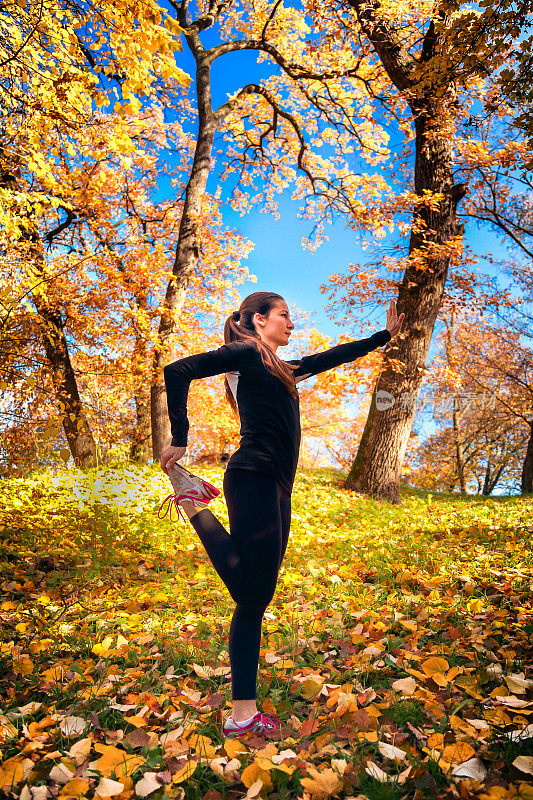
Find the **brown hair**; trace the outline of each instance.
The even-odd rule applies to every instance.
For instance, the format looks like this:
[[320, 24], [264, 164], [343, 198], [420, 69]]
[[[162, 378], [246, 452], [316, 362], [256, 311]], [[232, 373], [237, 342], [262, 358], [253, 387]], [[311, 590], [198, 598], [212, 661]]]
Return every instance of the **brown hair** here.
[[[281, 360], [271, 348], [260, 337], [256, 331], [253, 322], [253, 316], [257, 313], [267, 316], [280, 300], [285, 300], [280, 294], [265, 292], [255, 292], [245, 298], [242, 302], [239, 309], [227, 318], [224, 329], [224, 340], [225, 344], [237, 341], [249, 342], [253, 341], [258, 347], [264, 366], [271, 374], [280, 379], [294, 397], [298, 396], [292, 371], [297, 367], [288, 364]], [[225, 390], [227, 399], [234, 411], [238, 413], [236, 402], [226, 376], [225, 381]]]

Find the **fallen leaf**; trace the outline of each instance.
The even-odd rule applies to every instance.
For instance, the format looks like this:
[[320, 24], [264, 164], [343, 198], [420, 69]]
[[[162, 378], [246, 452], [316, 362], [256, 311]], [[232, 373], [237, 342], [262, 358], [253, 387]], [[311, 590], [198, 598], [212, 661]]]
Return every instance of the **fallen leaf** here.
[[312, 767], [307, 767], [308, 772], [311, 777], [306, 777], [299, 779], [305, 791], [311, 795], [311, 800], [322, 800], [338, 793], [343, 785], [337, 773], [333, 770], [328, 768], [320, 772]]
[[263, 782], [261, 779], [257, 779], [248, 789], [247, 793], [244, 797], [244, 800], [252, 800], [250, 799], [258, 796], [263, 786]]
[[441, 675], [449, 669], [449, 665], [446, 659], [439, 657], [431, 657], [422, 663], [421, 667], [426, 677], [433, 678], [434, 674]]
[[497, 702], [512, 708], [524, 708], [528, 707], [533, 706], [533, 701], [528, 702], [520, 699], [513, 695], [509, 696], [497, 697]]
[[86, 720], [78, 716], [67, 716], [61, 721], [60, 726], [61, 733], [65, 736], [70, 736], [83, 733], [87, 727], [88, 724]]
[[88, 791], [89, 791], [90, 785], [88, 781], [80, 778], [74, 778], [67, 782], [62, 788], [59, 793], [60, 798], [63, 796], [71, 798], [84, 798]]
[[51, 779], [56, 783], [60, 785], [64, 785], [73, 778], [75, 773], [70, 770], [63, 764], [59, 763], [51, 769], [49, 774]]
[[383, 756], [390, 759], [394, 759], [405, 760], [406, 755], [405, 751], [390, 744], [382, 742], [378, 742], [378, 748]]
[[406, 782], [412, 768], [410, 764], [404, 771], [403, 770], [400, 774], [392, 776], [383, 771], [374, 761], [368, 761], [365, 771], [372, 777], [381, 782], [397, 783], [400, 785]]
[[452, 774], [455, 777], [469, 778], [474, 780], [483, 781], [487, 774], [487, 770], [482, 761], [478, 758], [474, 757], [458, 765], [453, 769]]
[[533, 756], [518, 756], [512, 763], [516, 768], [522, 772], [533, 775]]
[[450, 763], [462, 763], [472, 758], [475, 754], [474, 750], [467, 742], [458, 742], [446, 746], [443, 751], [442, 756], [443, 760]]
[[396, 691], [401, 693], [405, 696], [412, 696], [416, 690], [417, 686], [416, 682], [412, 676], [408, 678], [398, 679], [392, 683], [392, 688]]
[[513, 694], [525, 694], [527, 690], [533, 686], [533, 680], [525, 679], [524, 674], [524, 673], [507, 676], [504, 678], [509, 690]]
[[485, 720], [469, 719], [464, 720], [470, 725], [475, 728], [479, 730], [490, 730], [489, 724]]
[[533, 738], [533, 723], [524, 728], [519, 730], [508, 732], [504, 736], [512, 741], [519, 741], [524, 739]]
[[[124, 789], [124, 784], [114, 780], [104, 777], [103, 777], [94, 791], [96, 796], [105, 797], [111, 797], [120, 794]], [[161, 784], [157, 783], [157, 788], [161, 788]], [[143, 794], [138, 796], [144, 796]]]

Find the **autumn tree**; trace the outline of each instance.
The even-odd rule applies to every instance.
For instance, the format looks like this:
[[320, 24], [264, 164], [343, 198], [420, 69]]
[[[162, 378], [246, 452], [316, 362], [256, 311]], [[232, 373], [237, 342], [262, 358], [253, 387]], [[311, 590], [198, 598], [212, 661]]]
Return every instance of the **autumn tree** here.
[[[116, 442], [132, 439], [132, 455], [147, 459], [150, 434], [150, 361], [152, 357], [161, 307], [177, 236], [182, 203], [179, 198], [161, 201], [152, 199], [163, 179], [178, 181], [183, 168], [189, 164], [190, 144], [178, 123], [164, 124], [161, 111], [154, 107], [148, 115], [123, 118], [116, 114], [94, 117], [92, 125], [70, 138], [68, 153], [59, 131], [49, 138], [49, 150], [60, 156], [53, 172], [56, 207], [51, 205], [39, 215], [39, 232], [42, 242], [43, 265], [38, 280], [23, 258], [14, 284], [27, 293], [39, 314], [33, 316], [33, 328], [42, 328], [42, 314], [35, 302], [35, 282], [44, 286], [47, 307], [58, 307], [63, 318], [63, 330], [75, 352], [74, 363], [67, 351], [75, 386], [88, 405], [83, 413], [97, 430], [97, 441], [102, 455]], [[201, 227], [204, 250], [204, 272], [192, 280], [190, 307], [182, 317], [179, 330], [182, 341], [175, 346], [183, 351], [191, 337], [208, 347], [215, 341], [201, 318], [211, 314], [219, 323], [235, 302], [235, 289], [248, 272], [239, 263], [249, 250], [249, 244], [224, 227], [217, 200], [206, 195]], [[48, 414], [42, 391], [27, 404], [36, 421]], [[159, 156], [168, 146], [176, 150], [172, 169], [166, 169]], [[38, 385], [47, 386], [46, 370], [39, 375]], [[136, 424], [131, 429], [132, 399], [135, 403]], [[68, 443], [76, 456], [75, 435]], [[131, 143], [127, 156], [122, 149], [124, 141]], [[15, 429], [25, 424], [26, 415], [22, 415]], [[10, 383], [17, 385], [17, 374], [12, 374]]]
[[[310, 4], [317, 28], [319, 19], [324, 34], [317, 48], [336, 42], [357, 54], [360, 91], [368, 103], [381, 104], [383, 118], [403, 141], [406, 167], [402, 175], [397, 162], [388, 169], [390, 184], [373, 203], [374, 213], [387, 226], [409, 234], [408, 255], [394, 258], [387, 254], [380, 259], [372, 276], [380, 282], [365, 295], [365, 285], [359, 287], [360, 271], [356, 266], [347, 280], [333, 281], [330, 288], [339, 287], [348, 307], [350, 298], [356, 304], [398, 286], [397, 312], [405, 314], [404, 331], [385, 349], [383, 363], [360, 446], [345, 485], [398, 503], [401, 468], [414, 417], [415, 404], [398, 402], [401, 397], [417, 398], [423, 379], [427, 355], [450, 271], [460, 267], [463, 251], [463, 224], [456, 210], [467, 189], [458, 176], [457, 140], [462, 137], [459, 128], [475, 101], [482, 100], [487, 90], [485, 76], [497, 69], [512, 52], [513, 35], [509, 32], [495, 51], [490, 40], [479, 33], [478, 15], [465, 6], [453, 7], [348, 0], [333, 7]], [[344, 190], [347, 212], [354, 228], [362, 227], [355, 200]], [[383, 391], [397, 402], [384, 410], [375, 403]], [[352, 124], [347, 114], [342, 122], [346, 130]], [[404, 191], [394, 188], [399, 181]]]
[[[163, 25], [163, 16], [150, 1], [138, 8], [51, 3], [5, 6], [0, 19], [1, 39], [0, 81], [3, 89], [3, 118], [0, 134], [0, 219], [5, 245], [20, 269], [26, 264], [33, 280], [32, 296], [38, 312], [43, 343], [54, 379], [58, 405], [69, 444], [78, 463], [87, 465], [95, 460], [95, 444], [83, 411], [65, 336], [65, 324], [60, 308], [47, 298], [44, 248], [73, 221], [74, 214], [68, 202], [59, 198], [53, 172], [60, 151], [49, 152], [49, 139], [59, 140], [70, 156], [74, 154], [76, 133], [91, 126], [96, 107], [108, 104], [109, 92], [117, 98], [117, 110], [137, 111], [141, 104], [135, 94], [153, 94], [161, 89], [160, 78], [164, 79], [167, 90], [183, 81], [184, 75], [175, 65], [174, 51], [178, 45], [176, 33]], [[40, 221], [43, 214], [60, 208], [65, 216], [50, 230]], [[127, 135], [114, 141], [125, 156], [132, 147]]]

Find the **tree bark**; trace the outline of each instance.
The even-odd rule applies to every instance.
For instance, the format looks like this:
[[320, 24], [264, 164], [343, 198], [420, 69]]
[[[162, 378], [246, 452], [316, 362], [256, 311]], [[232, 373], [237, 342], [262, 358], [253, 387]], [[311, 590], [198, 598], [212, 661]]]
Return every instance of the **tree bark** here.
[[[150, 389], [146, 377], [147, 362], [149, 355], [146, 339], [143, 335], [143, 330], [137, 327], [133, 363], [133, 370], [135, 378], [134, 398], [136, 411], [136, 423], [132, 432], [130, 450], [130, 458], [141, 463], [148, 463], [151, 449], [151, 423], [150, 419], [151, 409]], [[146, 309], [146, 297], [136, 295], [136, 303], [138, 308]]]
[[190, 277], [196, 269], [199, 261], [201, 247], [198, 236], [201, 207], [211, 166], [211, 156], [216, 126], [216, 122], [211, 103], [210, 72], [210, 62], [201, 45], [197, 34], [193, 32], [185, 36], [197, 63], [196, 81], [198, 104], [199, 128], [192, 169], [186, 189], [184, 204], [177, 245], [172, 277], [167, 288], [152, 365], [151, 406], [152, 450], [154, 462], [158, 460], [163, 450], [170, 444], [171, 436], [162, 368], [169, 362], [171, 345], [176, 329], [177, 320], [182, 309]]
[[420, 204], [414, 211], [409, 253], [412, 258], [400, 285], [397, 303], [398, 314], [405, 313], [404, 332], [385, 348], [382, 370], [373, 393], [371, 407], [356, 458], [345, 483], [346, 487], [396, 503], [400, 502], [399, 486], [402, 464], [415, 413], [416, 401], [421, 384], [434, 326], [441, 304], [450, 258], [446, 244], [460, 232], [455, 209], [463, 188], [453, 186], [453, 157], [450, 139], [436, 130], [438, 107], [427, 101], [412, 106], [415, 114], [416, 147], [415, 164], [415, 192], [422, 199], [425, 192], [442, 194], [444, 199], [432, 206]]
[[530, 423], [530, 435], [528, 441], [525, 458], [523, 464], [521, 480], [521, 493], [524, 495], [533, 493], [533, 420]]
[[[449, 127], [453, 119], [454, 88], [452, 83], [443, 91], [433, 92], [431, 86], [421, 94], [417, 82], [422, 66], [428, 75], [430, 62], [436, 56], [439, 36], [433, 21], [428, 25], [418, 58], [413, 57], [404, 45], [401, 33], [381, 12], [379, 0], [346, 0], [356, 13], [363, 33], [371, 43], [389, 79], [409, 104], [415, 126], [415, 193], [421, 200], [415, 204], [409, 247], [409, 263], [399, 288], [397, 311], [405, 314], [404, 331], [386, 347], [381, 372], [373, 393], [371, 407], [357, 455], [346, 480], [346, 487], [396, 503], [400, 502], [399, 484], [402, 464], [414, 417], [416, 403], [435, 322], [440, 308], [450, 260], [448, 243], [462, 231], [457, 221], [456, 207], [464, 192], [464, 186], [452, 184], [454, 161]], [[443, 196], [439, 201], [434, 197], [437, 192]]]
[[76, 466], [85, 469], [97, 465], [97, 451], [95, 442], [84, 412], [78, 390], [76, 378], [71, 362], [60, 311], [49, 306], [38, 288], [32, 292], [34, 303], [40, 319], [39, 321], [45, 352], [52, 369], [52, 377], [57, 403], [62, 415], [62, 422], [68, 445]]
[[458, 480], [460, 485], [461, 493], [466, 494], [467, 492], [465, 477], [464, 453], [459, 424], [459, 418], [458, 401], [456, 397], [454, 397], [453, 406], [453, 416], [452, 414], [456, 456], [456, 463]]
[[491, 483], [491, 457], [489, 452], [485, 473], [483, 486], [481, 494], [485, 496], [489, 496], [490, 492], [489, 488]]

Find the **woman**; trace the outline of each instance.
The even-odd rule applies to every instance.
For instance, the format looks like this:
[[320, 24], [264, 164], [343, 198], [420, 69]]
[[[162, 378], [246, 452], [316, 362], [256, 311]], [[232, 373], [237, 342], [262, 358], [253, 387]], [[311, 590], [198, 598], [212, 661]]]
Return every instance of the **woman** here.
[[[224, 330], [225, 345], [216, 350], [181, 359], [165, 367], [164, 374], [172, 436], [171, 445], [161, 454], [160, 465], [169, 474], [175, 493], [166, 500], [184, 510], [198, 534], [215, 568], [236, 604], [230, 628], [229, 643], [232, 690], [232, 715], [223, 725], [224, 736], [238, 736], [251, 731], [274, 731], [281, 722], [276, 717], [258, 712], [256, 704], [256, 685], [263, 614], [273, 597], [289, 534], [292, 489], [297, 465], [300, 440], [299, 402], [296, 385], [299, 381], [360, 357], [385, 344], [399, 332], [404, 316], [398, 318], [394, 301], [389, 304], [386, 329], [362, 340], [340, 345], [321, 353], [286, 362], [277, 357], [277, 349], [288, 344], [294, 326], [284, 299], [279, 294], [256, 292], [244, 299], [239, 310], [227, 319]], [[226, 373], [226, 394], [231, 405], [239, 413], [241, 425], [241, 444], [227, 464], [223, 482], [229, 517], [230, 536], [206, 505], [219, 491], [177, 464], [185, 452], [188, 432], [187, 397], [191, 380]]]

